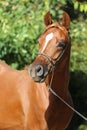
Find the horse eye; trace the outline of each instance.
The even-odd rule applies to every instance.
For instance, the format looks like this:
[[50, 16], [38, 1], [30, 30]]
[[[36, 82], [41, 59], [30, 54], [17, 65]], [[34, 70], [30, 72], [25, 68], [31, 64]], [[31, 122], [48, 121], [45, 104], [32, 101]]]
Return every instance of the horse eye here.
[[65, 48], [65, 43], [61, 41], [61, 43], [60, 41], [57, 45], [57, 47], [59, 47], [63, 49]]

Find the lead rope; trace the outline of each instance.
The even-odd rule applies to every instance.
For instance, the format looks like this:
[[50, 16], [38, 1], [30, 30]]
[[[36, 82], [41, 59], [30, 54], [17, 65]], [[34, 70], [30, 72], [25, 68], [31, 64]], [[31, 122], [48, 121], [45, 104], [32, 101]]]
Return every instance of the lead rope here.
[[84, 116], [70, 105], [63, 99], [55, 92], [54, 91], [51, 87], [52, 86], [53, 76], [54, 76], [55, 64], [60, 60], [63, 55], [65, 51], [64, 49], [62, 53], [58, 58], [57, 61], [54, 63], [50, 57], [46, 54], [42, 52], [39, 52], [38, 55], [42, 55], [47, 58], [52, 65], [53, 69], [52, 70], [52, 75], [50, 83], [48, 86], [49, 89], [51, 93], [61, 100], [65, 105], [69, 107], [69, 108], [83, 119], [86, 121], [87, 121], [87, 118]]
[[51, 87], [53, 79], [54, 73], [54, 69], [53, 67], [52, 73], [52, 77], [50, 82], [50, 86], [49, 84], [48, 87], [51, 93], [61, 100], [61, 101], [73, 111], [79, 116], [85, 120], [86, 122], [87, 120], [87, 118], [84, 116], [70, 105], [63, 99], [55, 92], [54, 91]]

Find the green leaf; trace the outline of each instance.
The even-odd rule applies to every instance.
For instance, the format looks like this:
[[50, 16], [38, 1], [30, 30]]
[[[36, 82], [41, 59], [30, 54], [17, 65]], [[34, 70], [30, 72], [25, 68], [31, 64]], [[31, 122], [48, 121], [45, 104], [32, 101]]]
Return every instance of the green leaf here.
[[84, 4], [81, 4], [80, 2], [80, 11], [83, 12], [84, 10], [84, 6], [85, 8]]
[[74, 4], [74, 8], [77, 9], [78, 9], [79, 6], [79, 2], [77, 0]]
[[84, 6], [84, 12], [87, 12], [87, 2]]

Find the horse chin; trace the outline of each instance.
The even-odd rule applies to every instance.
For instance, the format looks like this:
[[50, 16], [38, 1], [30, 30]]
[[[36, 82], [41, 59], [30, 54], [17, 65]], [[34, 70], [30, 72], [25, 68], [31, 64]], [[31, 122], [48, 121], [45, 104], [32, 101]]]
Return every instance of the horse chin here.
[[34, 82], [43, 83], [45, 81], [46, 77], [36, 77], [32, 78]]
[[44, 78], [40, 80], [40, 83], [43, 83], [45, 80], [45, 78]]

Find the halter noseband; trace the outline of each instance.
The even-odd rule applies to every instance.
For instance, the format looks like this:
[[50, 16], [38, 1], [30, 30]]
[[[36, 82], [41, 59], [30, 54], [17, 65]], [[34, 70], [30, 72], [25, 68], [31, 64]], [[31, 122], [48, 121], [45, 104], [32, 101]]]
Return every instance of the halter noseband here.
[[39, 52], [38, 55], [42, 55], [42, 56], [46, 57], [51, 64], [54, 69], [55, 67], [58, 62], [62, 57], [66, 49], [66, 47], [59, 56], [56, 61], [53, 61], [51, 57], [45, 53], [43, 52]]

